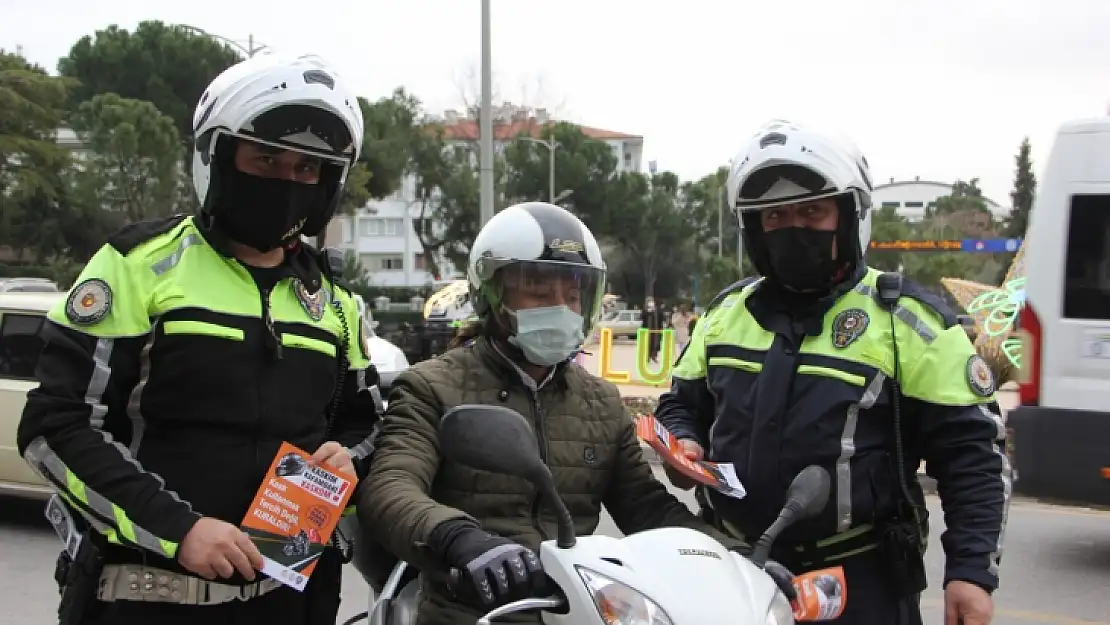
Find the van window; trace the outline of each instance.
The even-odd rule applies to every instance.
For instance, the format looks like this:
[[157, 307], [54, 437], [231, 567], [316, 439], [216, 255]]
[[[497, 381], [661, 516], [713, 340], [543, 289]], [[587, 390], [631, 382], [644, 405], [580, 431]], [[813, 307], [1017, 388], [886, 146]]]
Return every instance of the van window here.
[[1069, 222], [1063, 304], [1063, 316], [1067, 318], [1105, 320], [1110, 319], [1110, 195], [1072, 195]]
[[43, 346], [39, 333], [44, 319], [44, 315], [5, 313], [0, 318], [0, 377], [20, 379], [34, 379], [36, 364]]

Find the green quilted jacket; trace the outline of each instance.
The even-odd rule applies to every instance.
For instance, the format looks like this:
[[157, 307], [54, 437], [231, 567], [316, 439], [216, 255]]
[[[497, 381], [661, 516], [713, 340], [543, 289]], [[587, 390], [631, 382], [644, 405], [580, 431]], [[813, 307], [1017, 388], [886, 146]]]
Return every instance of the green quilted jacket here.
[[[557, 527], [552, 507], [539, 498], [536, 489], [524, 479], [472, 469], [443, 459], [438, 449], [437, 428], [441, 415], [458, 404], [506, 405], [524, 415], [532, 424], [558, 490], [573, 517], [577, 535], [591, 535], [597, 527], [603, 504], [624, 534], [665, 526], [688, 526], [710, 533], [726, 544], [734, 544], [703, 522], [656, 480], [645, 459], [616, 387], [574, 364], [563, 365], [539, 390], [484, 337], [469, 345], [451, 350], [436, 359], [421, 362], [399, 375], [393, 385], [371, 469], [359, 492], [357, 507], [360, 521], [391, 553], [409, 562], [428, 562], [424, 545], [437, 523], [468, 516], [490, 531], [536, 550], [542, 541], [556, 537]], [[445, 588], [435, 582], [425, 582], [418, 618], [419, 625], [473, 625], [479, 614], [450, 600]], [[536, 616], [521, 616], [524, 621], [536, 622]]]

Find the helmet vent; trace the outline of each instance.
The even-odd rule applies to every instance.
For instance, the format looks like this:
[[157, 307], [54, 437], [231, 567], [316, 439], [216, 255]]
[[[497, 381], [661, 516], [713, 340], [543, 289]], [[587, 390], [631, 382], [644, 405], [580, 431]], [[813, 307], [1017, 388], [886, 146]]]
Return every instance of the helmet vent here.
[[778, 145], [785, 146], [787, 142], [787, 138], [785, 134], [774, 132], [768, 134], [761, 138], [760, 143], [760, 148], [765, 149], [773, 145]]
[[320, 84], [330, 89], [334, 90], [335, 82], [333, 78], [327, 73], [321, 70], [315, 69], [304, 71], [303, 78], [307, 84]]

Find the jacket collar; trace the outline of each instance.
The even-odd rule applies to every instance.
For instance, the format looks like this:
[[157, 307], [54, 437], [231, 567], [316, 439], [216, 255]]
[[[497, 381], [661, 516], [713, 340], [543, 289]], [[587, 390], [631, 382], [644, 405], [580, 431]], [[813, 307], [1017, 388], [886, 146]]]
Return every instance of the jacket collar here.
[[[307, 291], [314, 295], [321, 288], [323, 281], [322, 263], [326, 262], [318, 251], [301, 241], [297, 241], [285, 247], [285, 257], [283, 265], [291, 276], [298, 278], [304, 284]], [[197, 216], [192, 218], [198, 233], [213, 250], [228, 259], [237, 262], [230, 248], [230, 241], [222, 231], [212, 226], [212, 218], [204, 216]]]

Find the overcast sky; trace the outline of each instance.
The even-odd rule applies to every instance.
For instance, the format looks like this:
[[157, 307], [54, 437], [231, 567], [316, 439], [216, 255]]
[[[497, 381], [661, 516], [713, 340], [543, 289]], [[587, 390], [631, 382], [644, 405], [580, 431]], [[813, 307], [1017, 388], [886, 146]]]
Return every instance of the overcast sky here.
[[[688, 179], [702, 176], [727, 161], [766, 119], [783, 118], [835, 128], [854, 138], [873, 165], [876, 180], [920, 178], [947, 182], [979, 176], [988, 197], [1008, 206], [1014, 155], [1023, 135], [1031, 138], [1038, 177], [1057, 127], [1067, 119], [1105, 114], [1110, 100], [1110, 0], [558, 0], [493, 0], [493, 61], [497, 99], [548, 107], [569, 121], [645, 136], [645, 158]], [[248, 36], [283, 51], [319, 53], [337, 66], [366, 98], [377, 99], [401, 84], [417, 94], [433, 112], [462, 107], [463, 93], [476, 94], [480, 52], [480, 2], [476, 0], [270, 0], [264, 3], [211, 0], [148, 2], [137, 0], [0, 0], [0, 47], [11, 50], [20, 44], [28, 58], [52, 70], [74, 41], [114, 22], [131, 30], [144, 18], [186, 23], [245, 43]]]

